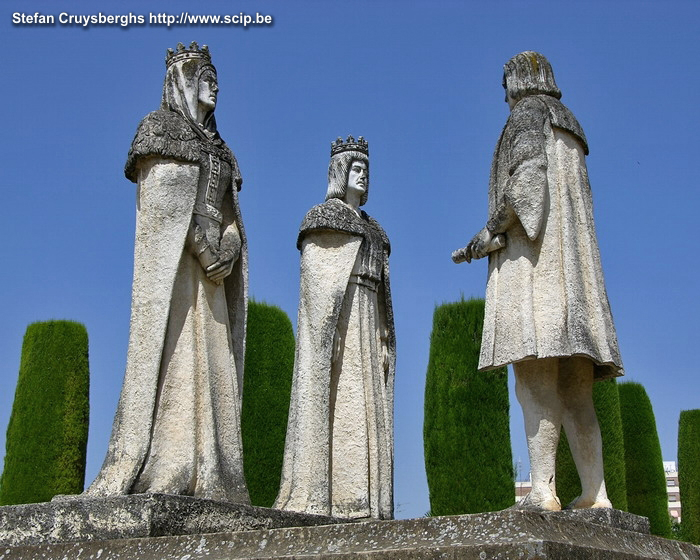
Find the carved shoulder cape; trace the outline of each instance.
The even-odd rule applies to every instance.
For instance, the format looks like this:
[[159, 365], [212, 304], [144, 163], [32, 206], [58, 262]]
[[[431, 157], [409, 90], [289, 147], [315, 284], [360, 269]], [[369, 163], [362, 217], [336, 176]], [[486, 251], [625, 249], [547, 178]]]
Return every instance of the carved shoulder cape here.
[[585, 160], [588, 149], [583, 131], [573, 114], [555, 98], [545, 95], [523, 97], [514, 107], [497, 144], [491, 169], [489, 196], [489, 223], [499, 223], [497, 216], [509, 207], [518, 219], [505, 231], [491, 231], [506, 235], [506, 247], [489, 255], [489, 270], [480, 369], [489, 369], [526, 359], [573, 356], [588, 356], [595, 364], [595, 376], [599, 379], [623, 374], [617, 339], [604, 282], [593, 218], [592, 199]]
[[[198, 131], [183, 117], [172, 111], [159, 110], [149, 114], [140, 123], [127, 158], [125, 174], [131, 181], [139, 183], [137, 194], [137, 217], [134, 256], [134, 270], [129, 345], [125, 376], [107, 454], [102, 469], [86, 493], [94, 495], [128, 494], [143, 465], [150, 443], [162, 358], [174, 283], [192, 219], [201, 173], [212, 173], [211, 159], [215, 157], [227, 161], [231, 167], [232, 182], [239, 187], [242, 182], [236, 159], [217, 134], [212, 140]], [[238, 386], [242, 388], [247, 298], [247, 245], [237, 198], [237, 189], [229, 185], [224, 202], [227, 212], [235, 217], [242, 243], [240, 256], [231, 274], [225, 281], [225, 287]]]

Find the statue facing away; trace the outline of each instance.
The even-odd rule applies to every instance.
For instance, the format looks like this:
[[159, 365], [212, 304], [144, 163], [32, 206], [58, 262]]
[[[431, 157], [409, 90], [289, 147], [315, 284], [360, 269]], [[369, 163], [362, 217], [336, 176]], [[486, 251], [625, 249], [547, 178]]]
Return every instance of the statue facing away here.
[[367, 201], [369, 185], [368, 145], [364, 139], [348, 137], [347, 143], [339, 139], [332, 145], [326, 201], [310, 210], [302, 222], [297, 243], [301, 253], [301, 279], [297, 342], [292, 392], [280, 492], [274, 507], [282, 509], [348, 518], [393, 518], [393, 404], [395, 357], [395, 340], [388, 274], [389, 240], [380, 225], [359, 208]]
[[562, 425], [565, 430], [582, 484], [582, 494], [569, 507], [611, 507], [604, 483], [601, 438], [592, 399], [593, 381], [623, 375], [617, 340], [605, 287], [593, 219], [592, 201], [585, 161], [588, 148], [584, 132], [571, 111], [562, 104], [550, 64], [542, 54], [528, 51], [515, 56], [505, 65], [504, 86], [511, 113], [497, 145], [491, 169], [488, 222], [466, 247], [452, 254], [456, 263], [489, 256], [489, 271], [479, 370], [487, 370], [513, 363], [516, 380], [516, 393], [523, 410], [531, 465], [532, 490], [520, 506], [545, 510], [561, 510], [554, 481], [556, 452]]
[[102, 469], [86, 494], [98, 496], [149, 492], [188, 495], [215, 500], [250, 503], [243, 473], [240, 416], [247, 301], [247, 245], [237, 199], [242, 180], [235, 157], [218, 134], [214, 117], [218, 89], [217, 76], [207, 47], [192, 43], [188, 50], [180, 43], [176, 51], [168, 50], [161, 108], [142, 119], [129, 152], [125, 170], [126, 177], [138, 184], [130, 338], [125, 378], [108, 450]]

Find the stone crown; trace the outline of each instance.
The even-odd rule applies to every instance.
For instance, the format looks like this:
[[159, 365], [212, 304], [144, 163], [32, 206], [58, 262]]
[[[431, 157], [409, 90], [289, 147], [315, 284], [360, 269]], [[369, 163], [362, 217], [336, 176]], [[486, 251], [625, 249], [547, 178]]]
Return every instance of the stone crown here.
[[204, 44], [200, 49], [197, 42], [192, 41], [188, 50], [182, 43], [178, 43], [175, 52], [172, 48], [167, 49], [166, 58], [166, 68], [177, 62], [188, 59], [201, 59], [211, 63], [211, 58], [208, 46]]
[[368, 155], [368, 143], [361, 135], [356, 141], [353, 136], [348, 136], [346, 142], [339, 136], [335, 141], [331, 143], [331, 157], [340, 153], [347, 151], [357, 151]]

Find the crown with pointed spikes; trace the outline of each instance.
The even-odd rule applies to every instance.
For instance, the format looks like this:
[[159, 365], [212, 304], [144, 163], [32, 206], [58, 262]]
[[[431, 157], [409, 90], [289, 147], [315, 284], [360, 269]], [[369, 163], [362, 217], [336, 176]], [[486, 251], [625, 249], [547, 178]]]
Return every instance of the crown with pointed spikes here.
[[347, 151], [358, 151], [368, 156], [368, 143], [361, 135], [356, 141], [353, 136], [348, 136], [346, 142], [339, 136], [335, 141], [331, 143], [331, 157], [340, 153]]
[[188, 50], [182, 43], [178, 43], [175, 52], [172, 48], [167, 49], [166, 58], [166, 68], [169, 68], [173, 64], [180, 61], [190, 59], [201, 59], [211, 64], [211, 58], [208, 46], [204, 44], [200, 49], [197, 42], [192, 41]]

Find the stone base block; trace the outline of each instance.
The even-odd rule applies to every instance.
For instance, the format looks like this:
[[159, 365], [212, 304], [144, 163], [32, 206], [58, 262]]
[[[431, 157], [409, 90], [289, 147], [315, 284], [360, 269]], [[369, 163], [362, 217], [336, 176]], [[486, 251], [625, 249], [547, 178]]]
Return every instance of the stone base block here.
[[47, 543], [80, 542], [103, 540], [245, 531], [293, 526], [322, 525], [340, 522], [334, 518], [276, 510], [267, 508], [220, 502], [184, 496], [157, 494], [136, 494], [103, 498], [79, 496], [62, 496], [46, 503], [0, 507], [0, 546], [33, 545]]
[[111, 560], [134, 558], [141, 560], [210, 560], [277, 559], [298, 560], [324, 559], [333, 560], [497, 560], [700, 560], [700, 547], [645, 534], [646, 523], [636, 516], [615, 511], [591, 511], [546, 513], [507, 510], [502, 512], [396, 521], [370, 521], [320, 526], [295, 527], [209, 534], [174, 536], [0, 548], [0, 560], [52, 559]]

